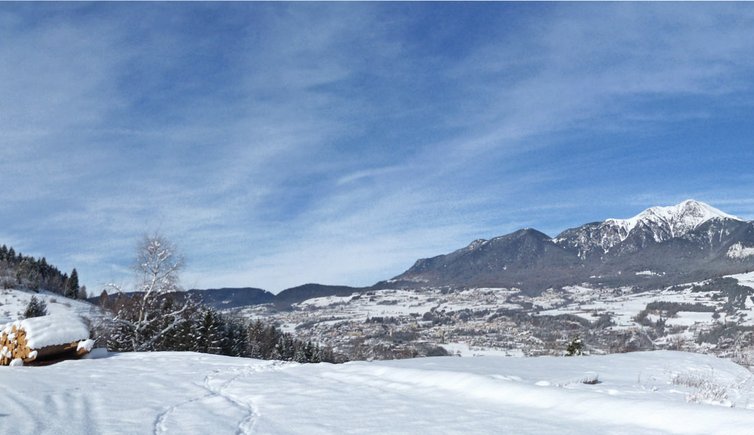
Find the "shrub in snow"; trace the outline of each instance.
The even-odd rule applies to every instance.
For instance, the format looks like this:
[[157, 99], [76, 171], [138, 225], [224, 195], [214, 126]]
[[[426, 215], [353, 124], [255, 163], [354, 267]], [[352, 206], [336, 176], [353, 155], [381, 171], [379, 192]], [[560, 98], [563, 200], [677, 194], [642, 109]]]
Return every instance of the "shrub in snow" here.
[[686, 395], [686, 401], [694, 403], [706, 403], [729, 404], [727, 390], [727, 386], [721, 384], [714, 379], [714, 372], [705, 372], [703, 373], [695, 372], [689, 373], [679, 373], [674, 376], [672, 380], [673, 384], [689, 387], [693, 390]]
[[585, 377], [580, 380], [580, 383], [588, 385], [595, 385], [601, 383], [601, 382], [597, 373], [587, 373]]

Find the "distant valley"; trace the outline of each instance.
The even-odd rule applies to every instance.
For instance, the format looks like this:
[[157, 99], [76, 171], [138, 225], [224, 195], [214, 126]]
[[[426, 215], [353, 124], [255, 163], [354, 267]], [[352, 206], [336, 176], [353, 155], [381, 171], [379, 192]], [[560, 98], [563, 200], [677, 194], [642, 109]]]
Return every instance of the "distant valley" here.
[[257, 289], [196, 291], [208, 304], [244, 317], [265, 319], [306, 339], [328, 344], [352, 358], [390, 358], [453, 353], [523, 355], [562, 354], [568, 342], [580, 336], [592, 352], [603, 353], [656, 349], [677, 349], [708, 352], [723, 355], [754, 349], [754, 235], [754, 224], [730, 215], [701, 202], [689, 200], [673, 206], [650, 208], [630, 219], [610, 219], [569, 229], [554, 237], [530, 228], [488, 240], [479, 240], [448, 254], [418, 260], [410, 269], [395, 277], [364, 288], [313, 284], [288, 289], [276, 295]]

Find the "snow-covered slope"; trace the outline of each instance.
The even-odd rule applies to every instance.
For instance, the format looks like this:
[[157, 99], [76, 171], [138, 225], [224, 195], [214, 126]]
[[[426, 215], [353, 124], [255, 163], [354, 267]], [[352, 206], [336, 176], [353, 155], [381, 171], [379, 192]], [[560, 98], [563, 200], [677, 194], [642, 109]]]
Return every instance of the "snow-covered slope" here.
[[642, 226], [657, 229], [655, 233], [655, 241], [661, 241], [671, 237], [680, 237], [704, 223], [712, 219], [723, 219], [742, 220], [736, 217], [723, 212], [707, 204], [693, 200], [686, 200], [676, 205], [652, 207], [629, 219], [607, 219], [604, 224], [615, 226], [620, 234], [624, 234], [623, 239], [635, 228]]
[[740, 242], [735, 244], [730, 247], [726, 254], [729, 258], [736, 259], [743, 259], [754, 256], [754, 248], [745, 246]]
[[633, 234], [640, 232], [644, 233], [644, 237], [655, 242], [662, 242], [677, 237], [681, 237], [696, 229], [701, 225], [711, 220], [717, 219], [742, 220], [704, 203], [690, 199], [675, 205], [653, 207], [645, 210], [633, 217], [626, 219], [611, 219], [566, 231], [553, 240], [558, 243], [579, 249], [581, 257], [598, 248], [604, 253], [623, 242]]
[[754, 423], [754, 403], [752, 374], [738, 365], [708, 356], [675, 352], [655, 352], [586, 357], [498, 358], [431, 358], [383, 362], [303, 365], [196, 354], [195, 353], [122, 353], [105, 358], [64, 362], [48, 367], [0, 367], [0, 383], [5, 387], [0, 401], [5, 427], [16, 433], [54, 434], [195, 433], [229, 434], [240, 433], [288, 434], [375, 433], [458, 433], [577, 434], [594, 433], [633, 434], [683, 433], [712, 434], [749, 434]]
[[81, 317], [92, 319], [101, 316], [101, 312], [96, 306], [84, 301], [69, 299], [57, 294], [44, 291], [36, 292], [28, 290], [2, 289], [0, 292], [0, 325], [14, 321], [22, 318], [22, 315], [32, 296], [46, 303], [47, 307], [47, 313], [51, 315], [66, 315], [75, 314]]
[[701, 202], [693, 200], [686, 200], [676, 205], [652, 207], [629, 219], [609, 219], [606, 221], [615, 225], [629, 232], [634, 228], [640, 225], [648, 225], [652, 224], [666, 228], [675, 237], [683, 235], [697, 227], [701, 224], [711, 219], [722, 218], [737, 220], [742, 220]]

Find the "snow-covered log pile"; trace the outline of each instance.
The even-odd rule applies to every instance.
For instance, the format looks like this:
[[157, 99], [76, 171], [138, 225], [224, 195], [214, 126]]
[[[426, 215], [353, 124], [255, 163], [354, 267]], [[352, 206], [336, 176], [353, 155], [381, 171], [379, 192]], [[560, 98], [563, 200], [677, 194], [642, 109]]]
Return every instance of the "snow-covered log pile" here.
[[89, 328], [78, 316], [62, 315], [50, 315], [16, 321], [5, 325], [0, 333], [0, 365], [11, 365], [24, 364], [43, 359], [73, 357], [82, 356], [91, 350], [93, 343], [89, 338]]

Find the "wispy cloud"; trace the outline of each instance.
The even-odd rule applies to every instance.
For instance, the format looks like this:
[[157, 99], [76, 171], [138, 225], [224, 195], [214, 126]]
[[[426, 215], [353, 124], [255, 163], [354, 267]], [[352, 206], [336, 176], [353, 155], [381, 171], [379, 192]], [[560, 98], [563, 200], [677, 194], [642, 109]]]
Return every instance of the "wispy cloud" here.
[[[166, 4], [3, 5], [0, 9], [0, 131], [0, 183], [3, 241], [68, 269], [76, 265], [90, 287], [125, 277], [135, 241], [141, 233], [162, 230], [186, 250], [186, 286], [256, 285], [274, 290], [311, 281], [365, 285], [400, 273], [417, 258], [456, 249], [477, 237], [490, 237], [528, 225], [553, 233], [584, 221], [633, 213], [647, 203], [696, 196], [743, 216], [754, 216], [748, 201], [752, 180], [743, 169], [752, 157], [731, 154], [746, 141], [723, 123], [741, 127], [752, 97], [754, 9], [747, 5], [563, 4]], [[729, 145], [701, 141], [697, 128], [709, 124]], [[705, 167], [699, 159], [712, 159], [714, 166]]]

